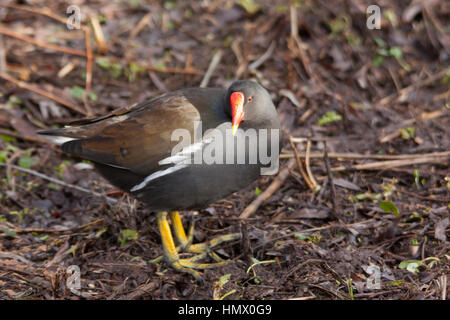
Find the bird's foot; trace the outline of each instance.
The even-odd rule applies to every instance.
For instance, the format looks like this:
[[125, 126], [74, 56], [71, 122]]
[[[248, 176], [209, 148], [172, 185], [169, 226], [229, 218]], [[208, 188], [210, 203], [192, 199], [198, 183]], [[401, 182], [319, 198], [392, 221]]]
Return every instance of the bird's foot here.
[[[178, 244], [177, 248], [173, 239], [172, 234], [167, 218], [167, 212], [158, 213], [158, 225], [161, 233], [164, 255], [150, 261], [152, 263], [159, 263], [164, 257], [169, 265], [178, 271], [191, 274], [198, 282], [203, 282], [203, 278], [195, 269], [202, 269], [213, 268], [223, 266], [233, 261], [230, 260], [224, 260], [212, 250], [223, 243], [240, 239], [241, 237], [240, 233], [235, 233], [219, 236], [205, 242], [196, 244], [192, 244], [194, 229], [194, 223], [192, 220], [187, 236], [182, 225], [181, 218], [176, 210], [170, 213], [170, 218], [175, 237]], [[197, 255], [187, 258], [180, 258], [178, 252], [193, 253]], [[215, 262], [213, 263], [199, 263], [198, 261], [210, 256]]]

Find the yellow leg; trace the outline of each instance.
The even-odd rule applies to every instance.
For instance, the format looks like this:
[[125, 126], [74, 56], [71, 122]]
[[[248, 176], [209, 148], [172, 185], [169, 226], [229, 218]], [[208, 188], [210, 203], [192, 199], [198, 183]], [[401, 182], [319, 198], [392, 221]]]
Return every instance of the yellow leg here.
[[178, 271], [191, 274], [198, 281], [203, 282], [203, 279], [198, 272], [188, 267], [184, 267], [181, 263], [174, 242], [169, 224], [167, 220], [167, 212], [159, 212], [157, 216], [158, 225], [161, 235], [162, 244], [165, 258], [166, 258], [168, 264]]
[[194, 232], [194, 221], [192, 221], [187, 236], [186, 235], [179, 212], [177, 211], [173, 211], [169, 213], [170, 219], [172, 223], [172, 226], [176, 240], [177, 241], [181, 251], [182, 251], [186, 248], [190, 247], [191, 244], [193, 239]]
[[[222, 266], [230, 262], [222, 259], [214, 252], [211, 249], [225, 242], [240, 239], [240, 233], [228, 234], [214, 238], [206, 242], [192, 245], [192, 241], [194, 232], [194, 223], [192, 222], [187, 235], [183, 227], [181, 218], [178, 211], [172, 211], [169, 215], [172, 225], [172, 227], [178, 246], [176, 247], [169, 224], [167, 220], [167, 212], [160, 212], [157, 217], [159, 229], [160, 230], [164, 254], [164, 257], [170, 265], [179, 271], [191, 274], [199, 281], [203, 281], [199, 273], [193, 269], [201, 269], [212, 268]], [[178, 252], [183, 251], [198, 254], [192, 257], [180, 260]], [[209, 256], [217, 262], [214, 263], [197, 263], [197, 261]], [[151, 261], [151, 263], [158, 263], [163, 257], [161, 256]]]

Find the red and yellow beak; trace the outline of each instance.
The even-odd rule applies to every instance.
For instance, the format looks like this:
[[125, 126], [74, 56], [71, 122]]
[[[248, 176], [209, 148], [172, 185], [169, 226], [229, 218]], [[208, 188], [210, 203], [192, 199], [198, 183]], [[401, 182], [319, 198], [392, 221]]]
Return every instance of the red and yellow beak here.
[[238, 129], [240, 123], [243, 119], [244, 115], [244, 100], [245, 98], [243, 93], [239, 92], [233, 92], [230, 97], [230, 102], [232, 114], [232, 134], [235, 135]]

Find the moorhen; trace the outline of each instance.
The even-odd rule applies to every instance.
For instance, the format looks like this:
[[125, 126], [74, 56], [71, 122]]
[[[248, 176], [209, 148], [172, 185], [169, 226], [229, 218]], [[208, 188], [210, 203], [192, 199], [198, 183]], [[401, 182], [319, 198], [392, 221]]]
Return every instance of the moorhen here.
[[[179, 271], [189, 273], [202, 282], [202, 277], [195, 269], [214, 267], [227, 263], [210, 249], [225, 241], [240, 239], [239, 233], [220, 236], [204, 243], [192, 244], [193, 232], [193, 222], [186, 236], [178, 210], [198, 210], [247, 186], [257, 179], [268, 165], [277, 169], [281, 142], [280, 123], [276, 109], [268, 92], [254, 81], [239, 80], [232, 83], [228, 90], [213, 88], [191, 88], [178, 90], [131, 106], [119, 109], [100, 117], [76, 121], [63, 128], [38, 132], [59, 145], [64, 152], [92, 161], [100, 173], [115, 186], [129, 193], [145, 203], [152, 212], [157, 212], [157, 221], [161, 236], [163, 250], [167, 263]], [[198, 254], [191, 258], [179, 259], [178, 251], [184, 251]], [[197, 263], [198, 259], [209, 256], [215, 259], [217, 263]], [[168, 219], [168, 214], [178, 246], [176, 248]], [[184, 144], [179, 142], [181, 136]]]

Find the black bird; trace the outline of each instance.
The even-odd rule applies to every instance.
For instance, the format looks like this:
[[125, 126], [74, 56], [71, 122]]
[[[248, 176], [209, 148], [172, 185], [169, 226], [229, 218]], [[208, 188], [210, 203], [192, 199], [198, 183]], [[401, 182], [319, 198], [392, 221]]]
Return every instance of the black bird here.
[[[209, 249], [223, 242], [238, 239], [240, 234], [225, 235], [200, 244], [192, 244], [193, 224], [186, 236], [178, 210], [197, 210], [244, 188], [258, 178], [264, 169], [270, 166], [277, 168], [281, 139], [280, 122], [274, 105], [268, 92], [260, 85], [251, 81], [240, 80], [232, 83], [228, 90], [213, 88], [192, 88], [177, 90], [131, 106], [119, 109], [97, 118], [79, 120], [63, 128], [38, 132], [61, 146], [65, 152], [93, 162], [100, 173], [114, 185], [144, 202], [153, 212], [157, 212], [157, 219], [162, 241], [164, 256], [169, 264], [177, 270], [189, 273], [201, 282], [202, 278], [195, 269], [211, 267], [226, 263]], [[191, 258], [181, 260], [177, 253], [182, 250], [199, 254]], [[208, 255], [218, 262], [210, 264], [195, 262]], [[168, 211], [178, 248], [176, 247], [167, 217]]]

